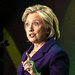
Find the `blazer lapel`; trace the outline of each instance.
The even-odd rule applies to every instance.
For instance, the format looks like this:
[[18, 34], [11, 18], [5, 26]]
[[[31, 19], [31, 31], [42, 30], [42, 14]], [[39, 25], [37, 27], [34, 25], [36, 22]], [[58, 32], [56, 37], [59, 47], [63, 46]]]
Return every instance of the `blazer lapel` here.
[[51, 39], [47, 41], [37, 52], [33, 55], [31, 59], [34, 61], [38, 60], [44, 56], [44, 54], [46, 54], [55, 43], [54, 39]]
[[31, 59], [34, 61], [39, 60], [42, 56], [43, 58], [42, 50], [40, 48], [32, 57]]
[[33, 44], [32, 44], [29, 49], [25, 52], [24, 52], [22, 60], [25, 61], [27, 59], [26, 52], [29, 53], [30, 53], [33, 48]]

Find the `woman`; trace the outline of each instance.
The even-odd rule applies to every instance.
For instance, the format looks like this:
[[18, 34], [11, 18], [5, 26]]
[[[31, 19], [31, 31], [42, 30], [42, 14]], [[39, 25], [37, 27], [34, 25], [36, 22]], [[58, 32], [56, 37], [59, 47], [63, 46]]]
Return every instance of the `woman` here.
[[23, 54], [21, 62], [17, 70], [17, 75], [69, 75], [69, 60], [67, 54], [57, 45], [56, 45], [55, 41], [59, 39], [60, 37], [59, 24], [58, 20], [56, 16], [51, 9], [52, 8], [46, 7], [48, 6], [41, 5], [37, 4], [39, 5], [35, 5], [27, 8], [24, 13], [22, 17], [22, 21], [24, 22], [24, 26], [28, 40], [31, 42], [32, 42], [32, 44], [28, 50], [23, 53], [25, 54]]

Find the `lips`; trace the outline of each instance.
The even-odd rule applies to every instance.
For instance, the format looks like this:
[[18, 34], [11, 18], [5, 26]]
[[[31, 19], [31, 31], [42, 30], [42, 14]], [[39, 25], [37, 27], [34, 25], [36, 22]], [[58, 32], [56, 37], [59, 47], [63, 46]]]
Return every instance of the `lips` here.
[[36, 34], [33, 33], [29, 34], [29, 37], [33, 38], [35, 35]]

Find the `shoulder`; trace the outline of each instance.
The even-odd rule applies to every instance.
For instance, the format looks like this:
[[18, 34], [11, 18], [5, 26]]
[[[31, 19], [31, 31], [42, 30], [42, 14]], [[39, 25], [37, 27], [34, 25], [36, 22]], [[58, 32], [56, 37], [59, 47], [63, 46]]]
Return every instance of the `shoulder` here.
[[22, 58], [21, 61], [25, 61], [26, 59], [26, 53], [28, 53], [32, 50], [33, 46], [33, 44], [28, 48], [30, 49], [24, 50], [26, 51], [22, 54]]
[[26, 57], [26, 50], [22, 55], [21, 61], [25, 61]]
[[69, 58], [67, 52], [65, 51], [60, 47], [56, 44], [52, 46], [48, 53], [50, 54], [51, 58], [50, 62], [52, 63], [56, 62], [55, 63], [58, 61], [62, 61], [68, 64], [69, 64]]
[[54, 55], [59, 54], [57, 55], [62, 54], [66, 54], [67, 55], [66, 51], [65, 51], [60, 47], [56, 44], [55, 44], [50, 48], [49, 53], [50, 53]]

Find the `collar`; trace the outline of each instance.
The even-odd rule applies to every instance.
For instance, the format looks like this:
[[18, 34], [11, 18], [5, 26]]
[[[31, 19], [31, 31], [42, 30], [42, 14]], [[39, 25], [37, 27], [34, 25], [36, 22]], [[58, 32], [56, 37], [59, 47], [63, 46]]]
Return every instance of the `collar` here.
[[[54, 38], [52, 38], [48, 40], [36, 53], [32, 56], [32, 60], [34, 61], [38, 59], [39, 59], [44, 56], [44, 54], [48, 52], [50, 49], [55, 43]], [[33, 43], [27, 51], [29, 53], [30, 53], [34, 46]]]
[[42, 52], [44, 53], [48, 52], [51, 47], [55, 44], [55, 42], [54, 38], [50, 39], [42, 46]]

